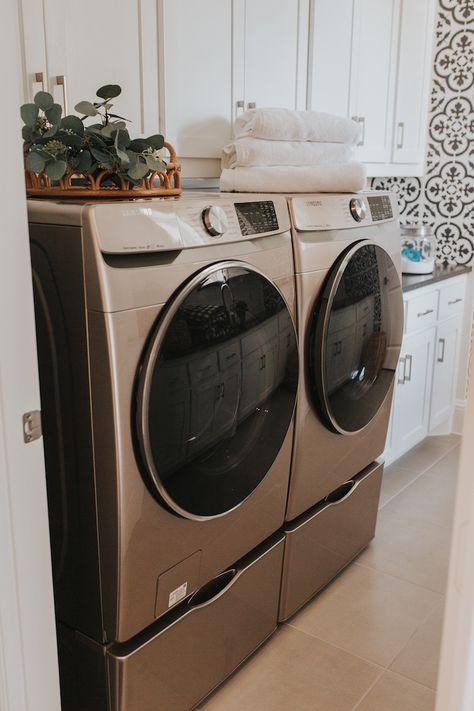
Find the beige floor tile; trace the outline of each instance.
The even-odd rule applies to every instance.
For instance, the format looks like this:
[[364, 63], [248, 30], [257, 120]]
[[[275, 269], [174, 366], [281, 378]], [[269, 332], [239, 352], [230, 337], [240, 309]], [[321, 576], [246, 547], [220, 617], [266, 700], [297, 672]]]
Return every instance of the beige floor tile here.
[[414, 471], [402, 468], [395, 462], [384, 469], [380, 498], [379, 507], [383, 507], [388, 501], [402, 491], [407, 486], [413, 482], [420, 474]]
[[291, 619], [290, 625], [315, 636], [348, 652], [385, 667], [389, 665], [407, 643], [417, 628], [438, 605], [443, 597], [439, 594], [395, 577], [354, 563], [316, 598]]
[[391, 664], [390, 669], [425, 686], [436, 689], [438, 667], [441, 641], [444, 610], [444, 602], [417, 630], [406, 646]]
[[408, 679], [386, 671], [372, 689], [354, 711], [434, 711], [435, 705], [435, 692]]
[[284, 624], [263, 648], [258, 652], [220, 689], [211, 696], [208, 701], [199, 706], [207, 711], [351, 711], [379, 676], [383, 670]]
[[422, 521], [450, 529], [452, 524], [456, 489], [457, 457], [457, 451], [453, 451], [444, 457], [399, 494], [387, 502], [384, 508], [399, 513], [411, 520]]
[[396, 466], [421, 473], [427, 469], [446, 453], [460, 442], [460, 438], [458, 435], [450, 434], [448, 435], [432, 436], [428, 437], [400, 458], [396, 460]]
[[450, 535], [447, 529], [422, 521], [421, 522], [390, 510], [390, 502], [379, 512], [375, 537], [367, 549], [357, 560], [358, 564], [370, 567], [432, 590], [444, 594], [449, 565]]

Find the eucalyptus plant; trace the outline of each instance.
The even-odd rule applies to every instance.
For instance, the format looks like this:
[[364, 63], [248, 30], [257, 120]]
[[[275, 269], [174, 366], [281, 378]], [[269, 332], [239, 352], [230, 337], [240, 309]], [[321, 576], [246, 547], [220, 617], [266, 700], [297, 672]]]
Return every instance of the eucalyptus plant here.
[[[121, 95], [121, 87], [117, 85], [104, 85], [95, 92], [99, 102], [81, 101], [74, 106], [79, 116], [73, 114], [62, 117], [62, 108], [48, 92], [40, 91], [34, 96], [34, 102], [22, 105], [20, 111], [24, 124], [22, 131], [27, 169], [37, 174], [44, 172], [53, 181], [59, 181], [66, 173], [81, 172], [88, 173], [94, 176], [104, 169], [112, 170], [111, 180], [120, 175], [136, 185], [153, 171], [165, 170], [166, 165], [161, 156], [164, 140], [163, 136], [158, 134], [145, 138], [131, 139], [126, 127], [128, 120], [110, 111], [113, 107], [111, 100]], [[86, 119], [96, 118], [96, 123], [85, 124]]]

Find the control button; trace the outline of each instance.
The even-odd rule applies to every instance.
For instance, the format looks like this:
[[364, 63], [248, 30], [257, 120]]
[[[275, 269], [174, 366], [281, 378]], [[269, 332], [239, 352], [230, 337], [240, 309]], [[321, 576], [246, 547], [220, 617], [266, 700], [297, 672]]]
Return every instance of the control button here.
[[351, 198], [349, 205], [350, 211], [352, 216], [355, 221], [360, 222], [365, 218], [366, 214], [366, 209], [364, 204], [362, 200], [358, 198]]
[[206, 231], [212, 236], [220, 236], [224, 234], [228, 227], [228, 218], [223, 208], [216, 206], [207, 206], [202, 212], [202, 218]]

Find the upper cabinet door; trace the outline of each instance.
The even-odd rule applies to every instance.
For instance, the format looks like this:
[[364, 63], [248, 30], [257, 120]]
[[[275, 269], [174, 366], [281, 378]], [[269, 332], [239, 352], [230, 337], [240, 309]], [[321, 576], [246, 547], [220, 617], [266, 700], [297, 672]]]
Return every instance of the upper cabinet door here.
[[331, 113], [341, 116], [349, 116], [349, 97], [351, 70], [352, 27], [353, 13], [353, 0], [338, 0], [336, 12], [334, 0], [315, 0], [312, 15], [312, 40], [309, 54], [308, 83], [309, 88], [308, 105], [309, 109]]
[[391, 158], [394, 100], [394, 88], [397, 53], [397, 44], [400, 0], [354, 0], [354, 13], [351, 84], [350, 114], [363, 124], [362, 144], [358, 152], [358, 158], [362, 161], [372, 163], [389, 163]]
[[[424, 163], [429, 95], [429, 83], [431, 68], [431, 59], [433, 16], [435, 5], [431, 0], [402, 0], [400, 29], [399, 52], [394, 135], [393, 163]], [[420, 31], [425, 27], [427, 31]]]
[[43, 7], [42, 3], [35, 0], [22, 0], [21, 5], [23, 44], [24, 91], [23, 96], [24, 101], [31, 102], [35, 94], [41, 90], [48, 90], [47, 79], [46, 51]]
[[[219, 158], [221, 149], [231, 139], [234, 114], [232, 87], [233, 45], [233, 25], [242, 23], [244, 15], [242, 2], [227, 0], [162, 0], [161, 4], [162, 16], [160, 25], [162, 30], [160, 59], [162, 64], [161, 87], [162, 124], [166, 137], [175, 147], [180, 157], [193, 158]], [[241, 87], [235, 87], [243, 103], [243, 86], [241, 77]], [[235, 63], [244, 63], [242, 58]]]
[[156, 5], [153, 0], [128, 0], [122, 3], [111, 0], [83, 0], [77, 3], [60, 0], [44, 0], [49, 89], [65, 112], [73, 112], [75, 104], [82, 100], [94, 101], [96, 89], [105, 84], [119, 84], [122, 88], [122, 94], [114, 100], [114, 112], [130, 120], [129, 129], [133, 135], [149, 135], [158, 131], [158, 74], [157, 70]]
[[309, 0], [246, 0], [244, 32], [245, 42], [245, 108], [264, 107], [283, 107], [293, 109], [304, 109], [306, 105], [306, 91], [309, 15]]

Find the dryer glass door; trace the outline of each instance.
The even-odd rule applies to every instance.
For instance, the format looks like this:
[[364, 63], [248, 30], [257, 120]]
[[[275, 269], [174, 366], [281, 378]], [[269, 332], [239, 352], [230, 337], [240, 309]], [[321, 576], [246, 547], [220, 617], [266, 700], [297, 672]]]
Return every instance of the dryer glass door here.
[[311, 393], [315, 404], [331, 428], [343, 434], [358, 432], [370, 423], [390, 391], [398, 361], [403, 331], [403, 303], [401, 285], [397, 270], [389, 254], [377, 244], [365, 240], [355, 244], [343, 253], [330, 272], [315, 305], [309, 331], [307, 358]]
[[207, 268], [191, 279], [163, 310], [145, 355], [138, 384], [137, 429], [142, 462], [152, 491], [174, 511], [186, 517], [200, 519], [223, 515], [242, 503], [265, 476], [278, 454], [289, 428], [295, 403], [297, 380], [297, 351], [295, 330], [289, 310], [278, 288], [258, 271], [243, 263], [227, 262]]

